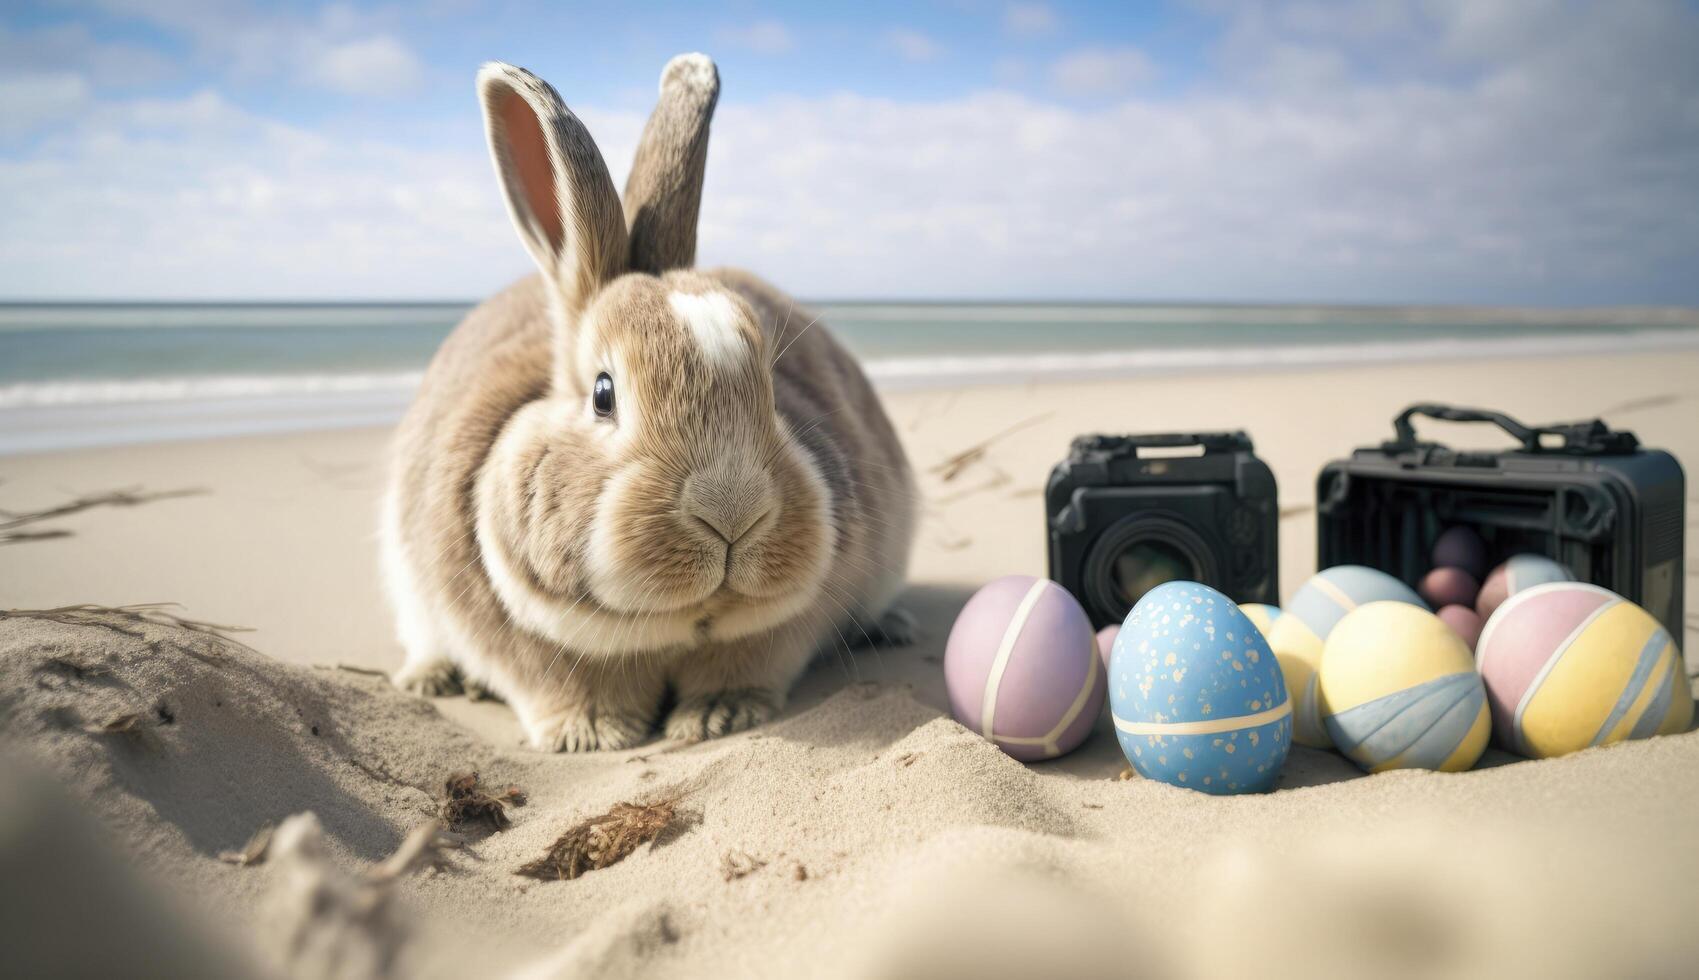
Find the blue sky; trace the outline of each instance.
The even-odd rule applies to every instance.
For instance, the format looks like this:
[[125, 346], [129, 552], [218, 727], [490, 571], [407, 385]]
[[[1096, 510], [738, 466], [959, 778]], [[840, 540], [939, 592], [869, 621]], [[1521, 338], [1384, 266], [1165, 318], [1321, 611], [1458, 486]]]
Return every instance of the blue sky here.
[[470, 82], [479, 62], [499, 57], [551, 79], [596, 137], [620, 182], [664, 61], [678, 51], [704, 50], [719, 62], [724, 89], [711, 143], [700, 258], [748, 266], [801, 296], [1584, 304], [1699, 304], [1699, 14], [1692, 3], [1645, 0], [1405, 0], [1087, 4], [982, 2], [817, 4], [286, 4], [114, 0], [10, 6], [0, 16], [0, 298], [476, 298], [527, 270], [490, 175]]

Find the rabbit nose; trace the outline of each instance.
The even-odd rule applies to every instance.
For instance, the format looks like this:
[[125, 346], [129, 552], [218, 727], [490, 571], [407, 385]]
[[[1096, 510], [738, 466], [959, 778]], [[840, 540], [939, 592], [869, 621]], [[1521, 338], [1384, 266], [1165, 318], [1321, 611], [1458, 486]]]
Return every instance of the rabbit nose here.
[[695, 474], [686, 481], [683, 495], [684, 513], [698, 521], [729, 545], [736, 544], [772, 510], [768, 481], [763, 474], [719, 472], [710, 474]]

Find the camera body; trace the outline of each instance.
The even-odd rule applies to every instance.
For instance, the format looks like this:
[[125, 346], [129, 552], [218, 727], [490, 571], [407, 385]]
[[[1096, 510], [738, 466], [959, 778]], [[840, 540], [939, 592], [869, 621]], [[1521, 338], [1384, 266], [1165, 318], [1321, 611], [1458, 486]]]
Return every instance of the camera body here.
[[1267, 465], [1255, 456], [1250, 438], [1243, 432], [1126, 436], [1092, 435], [1075, 438], [1067, 458], [1052, 470], [1045, 493], [1048, 520], [1050, 577], [1080, 600], [1096, 628], [1121, 623], [1140, 595], [1164, 581], [1183, 579], [1208, 584], [1238, 602], [1278, 603], [1278, 504], [1275, 480]]
[[[1677, 460], [1667, 452], [1642, 448], [1632, 432], [1612, 430], [1600, 420], [1532, 428], [1498, 412], [1429, 404], [1412, 405], [1394, 420], [1395, 439], [1324, 466], [1317, 480], [1317, 568], [1363, 563], [1414, 584], [1427, 570], [1433, 540], [1450, 525], [1470, 525], [1487, 541], [1493, 565], [1521, 551], [1543, 554], [1566, 566], [1581, 581], [1600, 585], [1642, 606], [1677, 639], [1683, 635], [1685, 477]], [[1505, 451], [1464, 451], [1417, 439], [1412, 422], [1414, 416], [1498, 425], [1520, 445]]]

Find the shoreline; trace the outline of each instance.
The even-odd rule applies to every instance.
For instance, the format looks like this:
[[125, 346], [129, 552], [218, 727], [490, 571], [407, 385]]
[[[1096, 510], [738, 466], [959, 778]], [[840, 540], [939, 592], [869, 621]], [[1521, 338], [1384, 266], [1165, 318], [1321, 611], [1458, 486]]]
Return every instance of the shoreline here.
[[[0, 456], [277, 433], [328, 431], [395, 424], [409, 403], [423, 374], [422, 370], [325, 375], [221, 376], [27, 384], [0, 387]], [[1532, 360], [1641, 353], [1699, 351], [1699, 329], [1653, 329], [1634, 332], [1413, 341], [1166, 348], [1115, 351], [873, 359], [865, 367], [876, 388], [886, 393], [1193, 376], [1212, 372], [1246, 374], [1455, 361]]]
[[[1041, 574], [1046, 564], [1042, 493], [1046, 476], [1079, 433], [1246, 430], [1275, 475], [1284, 512], [1280, 527], [1280, 584], [1289, 593], [1315, 570], [1314, 487], [1321, 466], [1391, 436], [1391, 418], [1409, 404], [1425, 401], [1492, 408], [1534, 424], [1600, 416], [1692, 466], [1699, 456], [1691, 376], [1699, 367], [1699, 351], [1661, 351], [1544, 358], [1478, 359], [1307, 369], [1174, 373], [1140, 380], [988, 385], [883, 392], [883, 400], [922, 483], [922, 526], [910, 568], [913, 583], [954, 589], [1002, 573]], [[207, 494], [135, 508], [103, 508], [49, 526], [74, 532], [66, 540], [23, 543], [0, 548], [0, 608], [173, 601], [213, 621], [257, 627], [264, 650], [296, 661], [322, 658], [323, 630], [333, 623], [365, 666], [390, 667], [398, 658], [375, 573], [375, 533], [390, 430], [381, 406], [370, 407], [371, 424], [288, 431], [0, 456], [0, 508], [21, 511], [54, 507], [73, 497], [131, 487], [150, 492], [205, 487]], [[1502, 447], [1507, 439], [1492, 427], [1423, 422], [1420, 434], [1464, 449]], [[980, 464], [952, 481], [939, 480], [939, 464], [987, 440], [993, 441]], [[1689, 484], [1687, 590], [1699, 595], [1699, 565], [1692, 543], [1699, 517]], [[1690, 618], [1682, 648], [1699, 670], [1699, 619]], [[294, 569], [286, 584], [249, 566], [256, 559]], [[271, 584], [256, 589], [253, 574]]]

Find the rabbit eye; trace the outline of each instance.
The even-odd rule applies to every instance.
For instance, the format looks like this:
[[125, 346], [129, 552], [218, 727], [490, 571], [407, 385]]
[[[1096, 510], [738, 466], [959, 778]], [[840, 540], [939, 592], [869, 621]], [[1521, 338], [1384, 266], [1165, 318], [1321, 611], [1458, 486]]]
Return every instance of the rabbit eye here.
[[606, 418], [612, 415], [615, 405], [613, 380], [607, 372], [601, 372], [596, 378], [592, 395], [592, 405], [597, 416]]

